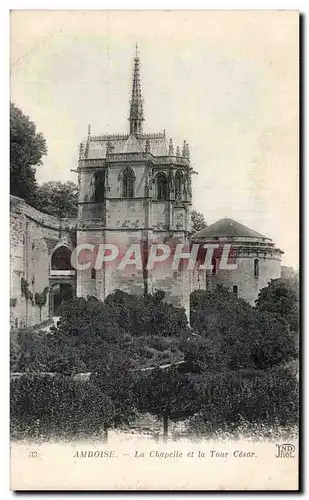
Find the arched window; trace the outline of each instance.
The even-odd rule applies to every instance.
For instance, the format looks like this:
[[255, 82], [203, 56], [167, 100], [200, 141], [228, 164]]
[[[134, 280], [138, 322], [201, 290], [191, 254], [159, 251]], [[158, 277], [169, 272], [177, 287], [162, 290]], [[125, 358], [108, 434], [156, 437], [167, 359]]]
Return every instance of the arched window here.
[[135, 176], [133, 170], [130, 168], [126, 168], [123, 173], [122, 184], [122, 196], [125, 198], [133, 198], [134, 196], [134, 190]]
[[254, 259], [254, 278], [258, 279], [259, 277], [259, 259], [255, 258], [257, 259]]
[[93, 177], [93, 181], [92, 181], [94, 185], [93, 188], [93, 201], [97, 203], [103, 201], [105, 197], [105, 172], [103, 171], [99, 171], [95, 173]]
[[238, 286], [237, 285], [233, 285], [233, 295], [234, 293], [237, 298], [238, 296]]
[[91, 279], [96, 279], [96, 271], [93, 267], [91, 270]]
[[156, 177], [156, 187], [157, 199], [160, 200], [167, 200], [168, 196], [168, 184], [166, 175], [162, 173], [158, 173]]
[[73, 268], [71, 264], [71, 251], [68, 247], [64, 246], [59, 246], [61, 247], [56, 248], [52, 255], [51, 260], [51, 269], [54, 270], [73, 270]]
[[177, 171], [175, 175], [175, 197], [176, 199], [180, 199], [181, 198], [182, 190], [182, 175], [180, 171]]

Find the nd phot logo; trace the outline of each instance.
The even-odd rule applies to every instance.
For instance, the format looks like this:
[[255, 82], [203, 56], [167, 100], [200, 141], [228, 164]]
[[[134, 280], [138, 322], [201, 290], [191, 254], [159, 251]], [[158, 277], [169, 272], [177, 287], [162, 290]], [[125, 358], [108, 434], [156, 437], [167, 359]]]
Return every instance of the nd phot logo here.
[[295, 446], [291, 444], [281, 444], [283, 445], [276, 444], [276, 450], [277, 448], [276, 457], [279, 458], [294, 458]]

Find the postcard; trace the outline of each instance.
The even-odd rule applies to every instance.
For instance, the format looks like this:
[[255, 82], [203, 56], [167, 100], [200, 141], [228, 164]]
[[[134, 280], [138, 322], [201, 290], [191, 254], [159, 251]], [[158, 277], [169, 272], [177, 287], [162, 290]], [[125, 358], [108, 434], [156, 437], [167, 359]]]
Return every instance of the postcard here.
[[299, 12], [291, 10], [245, 11], [177, 10], [166, 11], [52, 10], [12, 10], [11, 14], [10, 111], [10, 376], [11, 489], [15, 491], [96, 490], [149, 491], [297, 491], [299, 487], [298, 419], [299, 405]]

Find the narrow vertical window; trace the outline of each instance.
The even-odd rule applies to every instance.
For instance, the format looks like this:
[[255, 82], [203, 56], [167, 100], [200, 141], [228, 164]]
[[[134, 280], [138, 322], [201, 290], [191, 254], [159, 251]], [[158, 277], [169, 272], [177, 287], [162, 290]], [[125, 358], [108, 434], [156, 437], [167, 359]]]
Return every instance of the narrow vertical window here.
[[238, 286], [237, 285], [233, 285], [233, 293], [237, 298], [238, 296]]
[[156, 177], [157, 198], [159, 200], [167, 200], [168, 196], [168, 189], [167, 182], [167, 178], [163, 173], [159, 173]]
[[123, 173], [123, 181], [122, 192], [122, 196], [126, 198], [133, 198], [134, 196], [134, 184], [135, 178], [133, 170], [130, 168], [126, 168]]
[[254, 278], [258, 279], [259, 277], [259, 259], [255, 258], [257, 259], [254, 259]]
[[96, 279], [96, 271], [93, 267], [91, 270], [91, 279]]
[[105, 172], [101, 171], [99, 171], [94, 174], [93, 183], [94, 181], [93, 201], [97, 203], [103, 201], [105, 197]]
[[177, 171], [175, 175], [175, 198], [177, 199], [181, 199], [182, 185], [182, 176], [181, 172]]
[[216, 275], [217, 273], [217, 265], [218, 263], [216, 258], [214, 256], [212, 259], [212, 275]]

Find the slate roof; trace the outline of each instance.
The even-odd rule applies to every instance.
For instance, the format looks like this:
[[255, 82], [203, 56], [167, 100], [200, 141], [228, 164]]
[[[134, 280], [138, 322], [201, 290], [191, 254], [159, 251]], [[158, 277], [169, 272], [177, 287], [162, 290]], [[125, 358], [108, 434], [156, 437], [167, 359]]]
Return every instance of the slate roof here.
[[[150, 151], [153, 156], [168, 156], [168, 144], [165, 135], [163, 134], [143, 134], [135, 136], [136, 135], [107, 135], [90, 137], [87, 148], [88, 150], [88, 159], [102, 159], [106, 158], [106, 150], [109, 141], [113, 147], [112, 153], [116, 154], [123, 153], [135, 153], [145, 152], [146, 146], [146, 141], [149, 140], [150, 146]], [[83, 142], [84, 149], [86, 150], [87, 140]]]
[[231, 237], [256, 238], [271, 239], [257, 232], [238, 222], [226, 217], [222, 219], [199, 231], [193, 235], [193, 238], [201, 238], [210, 239], [216, 237]]

